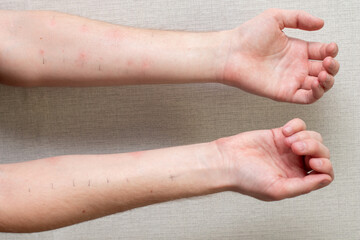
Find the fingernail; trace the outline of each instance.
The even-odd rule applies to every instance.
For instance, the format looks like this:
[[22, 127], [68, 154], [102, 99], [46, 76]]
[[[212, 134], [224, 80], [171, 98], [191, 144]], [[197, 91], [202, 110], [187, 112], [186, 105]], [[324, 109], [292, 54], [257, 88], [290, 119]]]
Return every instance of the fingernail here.
[[288, 134], [291, 134], [292, 132], [292, 127], [288, 126], [284, 127], [284, 132]]
[[299, 142], [295, 143], [296, 145], [295, 146], [298, 150], [302, 152], [303, 151], [305, 150], [306, 146], [304, 142]]
[[286, 141], [290, 144], [294, 143], [295, 141], [296, 143], [297, 137], [294, 135], [291, 136], [286, 138]]
[[322, 168], [320, 167], [324, 164], [323, 163], [321, 159], [315, 159], [312, 161], [314, 161], [313, 164], [318, 168]]

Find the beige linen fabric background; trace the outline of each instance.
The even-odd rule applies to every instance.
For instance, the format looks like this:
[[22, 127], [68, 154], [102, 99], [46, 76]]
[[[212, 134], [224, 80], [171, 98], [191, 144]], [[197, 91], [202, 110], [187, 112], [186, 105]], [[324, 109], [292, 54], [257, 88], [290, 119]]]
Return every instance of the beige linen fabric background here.
[[249, 130], [278, 127], [294, 117], [305, 119], [309, 128], [320, 132], [331, 151], [336, 176], [335, 180], [329, 187], [307, 195], [278, 202], [268, 203], [230, 192], [196, 198], [180, 200], [141, 208], [53, 231], [31, 234], [0, 234], [0, 239], [10, 240], [17, 239], [75, 239], [245, 239], [269, 240], [294, 239], [298, 240], [309, 239], [360, 239], [360, 92], [360, 2], [356, 0], [342, 1], [315, 0], [307, 1], [253, 1], [229, 0], [225, 1], [205, 0], [132, 0], [105, 0], [101, 1], [73, 0], [54, 1], [40, 0], [0, 0], [0, 9], [40, 9], [55, 10], [119, 24], [151, 28], [202, 31], [209, 31], [233, 28], [270, 7], [306, 10], [324, 19], [326, 24], [322, 31], [310, 33], [293, 30], [285, 30], [289, 35], [314, 41], [336, 41], [341, 49], [338, 58], [341, 64], [341, 70], [337, 77], [334, 88], [318, 102], [308, 106], [280, 103], [245, 93], [237, 89], [217, 84], [161, 85], [96, 88], [48, 88], [28, 89], [0, 86], [0, 163], [17, 162], [65, 154], [78, 154], [113, 153], [158, 148], [203, 142]]

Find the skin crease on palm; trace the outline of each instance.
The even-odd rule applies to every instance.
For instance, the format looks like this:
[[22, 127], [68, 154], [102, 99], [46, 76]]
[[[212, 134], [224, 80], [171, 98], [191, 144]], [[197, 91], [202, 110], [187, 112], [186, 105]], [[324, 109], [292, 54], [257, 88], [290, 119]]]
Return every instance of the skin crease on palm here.
[[339, 69], [339, 64], [334, 58], [338, 52], [338, 46], [334, 43], [327, 44], [312, 42], [308, 42], [286, 36], [282, 30], [286, 27], [294, 28], [298, 28], [311, 31], [321, 29], [324, 24], [323, 20], [312, 16], [304, 11], [270, 9], [258, 16], [235, 29], [233, 35], [229, 49], [229, 53], [225, 64], [222, 82], [242, 89], [251, 93], [270, 98], [278, 101], [282, 101], [298, 103], [312, 103], [321, 97], [325, 91], [329, 90], [334, 85], [334, 77]]
[[[307, 104], [316, 101], [333, 86], [335, 76], [339, 69], [339, 64], [334, 58], [339, 50], [336, 44], [312, 43], [287, 37], [282, 30], [286, 27], [308, 30], [319, 30], [324, 25], [323, 21], [303, 11], [271, 9], [234, 29], [217, 32], [199, 33], [150, 30], [125, 27], [60, 13], [43, 11], [1, 11], [0, 18], [0, 81], [4, 84], [25, 87], [54, 86], [108, 86], [134, 84], [220, 82], [273, 100]], [[279, 200], [305, 194], [328, 185], [334, 178], [329, 152], [323, 143], [320, 133], [306, 130], [305, 122], [299, 119], [293, 119], [283, 126], [275, 129], [252, 131], [204, 143], [129, 153], [101, 155], [68, 155], [9, 164], [0, 164], [0, 231], [15, 232], [27, 232], [42, 231], [66, 226], [138, 207], [181, 198], [204, 195], [224, 191], [234, 191], [267, 201]]]

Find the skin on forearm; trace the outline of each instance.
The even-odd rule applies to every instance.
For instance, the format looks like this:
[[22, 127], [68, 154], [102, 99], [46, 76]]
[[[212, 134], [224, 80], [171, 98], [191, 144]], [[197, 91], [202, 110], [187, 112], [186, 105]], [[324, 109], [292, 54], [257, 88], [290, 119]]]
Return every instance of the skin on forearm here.
[[1, 65], [0, 76], [3, 83], [12, 85], [29, 86], [97, 86], [135, 84], [207, 82], [214, 82], [221, 77], [226, 50], [225, 43], [229, 37], [226, 31], [220, 32], [198, 33], [151, 30], [120, 26], [55, 12], [37, 11], [25, 11], [21, 12], [1, 11], [0, 24], [1, 35], [0, 56]]
[[61, 227], [138, 207], [170, 200], [213, 193], [226, 190], [229, 186], [229, 178], [218, 166], [219, 153], [214, 143], [200, 144], [140, 152], [108, 155], [92, 155], [64, 156], [6, 165], [1, 165], [0, 224], [0, 230], [10, 232], [27, 232], [42, 231]]

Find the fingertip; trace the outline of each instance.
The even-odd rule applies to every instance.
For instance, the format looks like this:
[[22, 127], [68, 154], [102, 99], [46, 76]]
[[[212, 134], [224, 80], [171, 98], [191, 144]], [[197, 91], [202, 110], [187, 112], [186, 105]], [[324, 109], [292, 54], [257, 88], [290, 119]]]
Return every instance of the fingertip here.
[[324, 91], [327, 91], [333, 87], [335, 79], [334, 78], [334, 77], [325, 71], [323, 71], [319, 73], [318, 79], [320, 84]]
[[323, 67], [328, 70], [328, 69], [332, 69], [330, 68], [334, 65], [334, 61], [333, 57], [329, 56], [327, 56], [323, 61]]
[[[319, 99], [323, 96], [324, 92], [324, 90], [322, 86], [321, 86], [319, 81], [314, 81], [312, 84], [312, 92], [314, 99], [318, 100]], [[320, 72], [319, 76], [321, 74]]]
[[329, 73], [334, 76], [338, 73], [340, 66], [339, 62], [337, 60], [330, 56], [329, 56], [325, 58], [323, 62], [323, 68]]
[[325, 23], [324, 20], [318, 17], [313, 16], [315, 17], [313, 18], [316, 18], [317, 25], [317, 29], [319, 29], [323, 28]]
[[323, 179], [317, 184], [317, 188], [313, 190], [317, 190], [325, 187], [329, 185], [332, 181], [331, 177], [330, 176], [326, 174], [321, 174], [323, 175]]
[[323, 165], [324, 165], [324, 161], [322, 159], [318, 158], [313, 158], [309, 160], [309, 164], [312, 169], [318, 171], [321, 169], [322, 169]]
[[305, 177], [304, 180], [308, 186], [308, 191], [310, 192], [324, 187], [329, 185], [332, 181], [331, 177], [329, 175], [320, 173], [315, 173], [313, 172]]
[[304, 121], [298, 118], [296, 118], [291, 120], [282, 127], [282, 131], [283, 135], [287, 137], [290, 136], [295, 133], [306, 129], [306, 125]]
[[326, 50], [328, 56], [336, 57], [338, 53], [338, 45], [334, 42], [332, 42], [328, 44]]
[[303, 155], [304, 151], [305, 153], [306, 147], [306, 143], [302, 141], [300, 141], [293, 143], [291, 146], [291, 148], [294, 154], [295, 153], [297, 155]]
[[310, 31], [318, 30], [322, 28], [324, 26], [324, 22], [323, 20], [319, 18], [314, 16], [307, 12], [302, 10], [293, 10], [275, 9], [271, 9], [266, 11], [270, 15], [274, 16], [279, 23], [280, 29], [282, 29], [286, 27], [291, 28], [295, 28]]
[[286, 136], [290, 136], [292, 134], [293, 130], [294, 129], [290, 126], [284, 126], [282, 129], [283, 134]]
[[332, 165], [329, 159], [327, 158], [311, 158], [309, 161], [309, 165], [311, 169], [313, 169], [317, 173], [326, 174], [330, 176], [330, 180], [331, 182], [334, 178], [334, 173]]
[[300, 10], [299, 12], [299, 16], [300, 14], [304, 17], [303, 18], [299, 18], [303, 20], [302, 28], [301, 26], [300, 28], [302, 29], [312, 31], [321, 29], [324, 25], [324, 20], [309, 13], [305, 11]]
[[295, 135], [291, 135], [293, 136], [286, 137], [284, 140], [285, 145], [289, 147], [290, 149], [292, 144], [293, 143], [296, 141], [296, 137]]
[[317, 83], [316, 82], [314, 86], [320, 84], [318, 83], [322, 83], [326, 81], [328, 73], [325, 71], [321, 71], [318, 76], [318, 81], [316, 81]]

